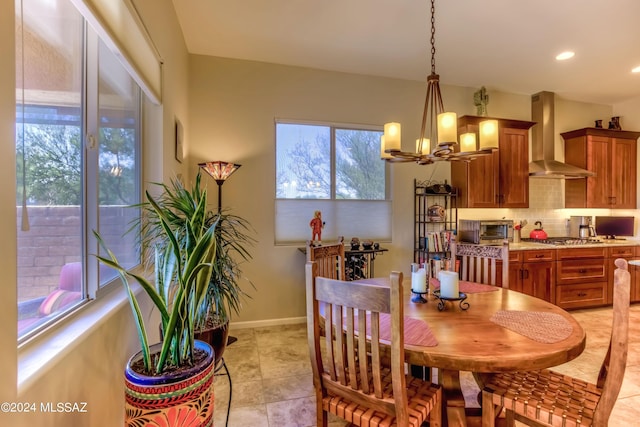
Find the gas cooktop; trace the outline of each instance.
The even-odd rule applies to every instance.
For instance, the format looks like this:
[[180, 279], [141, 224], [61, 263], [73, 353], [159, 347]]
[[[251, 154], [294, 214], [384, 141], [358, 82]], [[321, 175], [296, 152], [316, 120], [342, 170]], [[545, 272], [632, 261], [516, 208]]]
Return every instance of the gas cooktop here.
[[549, 237], [546, 239], [542, 239], [522, 238], [521, 240], [522, 242], [537, 243], [545, 244], [562, 245], [577, 245], [592, 244], [603, 243], [596, 239], [581, 239], [573, 237]]

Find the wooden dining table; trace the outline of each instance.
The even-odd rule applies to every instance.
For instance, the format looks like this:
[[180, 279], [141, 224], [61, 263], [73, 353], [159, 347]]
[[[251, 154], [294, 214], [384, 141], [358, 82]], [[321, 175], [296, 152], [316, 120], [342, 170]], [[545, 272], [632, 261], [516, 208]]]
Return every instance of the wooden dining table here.
[[[446, 415], [449, 426], [467, 426], [467, 419], [464, 399], [460, 384], [460, 371], [471, 371], [482, 388], [482, 376], [493, 372], [535, 370], [559, 365], [568, 362], [580, 355], [584, 349], [586, 340], [585, 331], [570, 313], [546, 301], [512, 290], [477, 284], [468, 284], [465, 302], [469, 304], [466, 310], [461, 309], [460, 301], [445, 301], [443, 310], [438, 309], [438, 300], [430, 293], [426, 303], [412, 303], [410, 287], [405, 284], [405, 355], [410, 365], [438, 368], [438, 381], [442, 385], [445, 397]], [[407, 339], [414, 327], [423, 335], [427, 332], [426, 343], [416, 344]], [[388, 278], [363, 279], [363, 281], [388, 285]], [[461, 282], [460, 288], [463, 292], [466, 285]]]

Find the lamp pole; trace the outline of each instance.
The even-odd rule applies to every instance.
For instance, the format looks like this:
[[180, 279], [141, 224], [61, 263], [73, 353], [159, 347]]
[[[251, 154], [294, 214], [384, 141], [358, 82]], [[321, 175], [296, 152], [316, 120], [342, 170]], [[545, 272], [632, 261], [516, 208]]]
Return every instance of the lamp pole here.
[[226, 180], [218, 179], [216, 182], [218, 186], [218, 213], [220, 213], [222, 208], [222, 186]]

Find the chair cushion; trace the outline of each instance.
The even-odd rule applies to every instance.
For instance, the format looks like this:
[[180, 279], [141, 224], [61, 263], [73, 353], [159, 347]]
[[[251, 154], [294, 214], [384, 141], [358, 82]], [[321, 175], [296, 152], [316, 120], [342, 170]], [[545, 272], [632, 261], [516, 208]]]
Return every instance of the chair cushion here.
[[554, 425], [579, 426], [591, 426], [595, 409], [600, 399], [601, 391], [593, 384], [548, 370], [524, 372], [511, 372], [492, 375], [485, 383], [484, 392], [492, 393], [492, 402], [527, 418]]
[[[383, 412], [374, 410], [367, 406], [361, 405], [340, 396], [331, 395], [323, 398], [323, 410], [334, 414], [357, 426], [368, 426], [372, 427], [383, 426], [396, 426], [394, 417]], [[438, 386], [410, 376], [407, 380], [407, 394], [410, 419], [409, 427], [420, 427], [422, 423], [428, 419], [428, 415], [435, 406], [441, 404], [437, 398]], [[384, 398], [393, 399], [391, 393], [392, 387], [390, 370], [384, 367], [381, 371], [383, 384]]]
[[57, 289], [48, 295], [41, 304], [38, 310], [40, 316], [45, 316], [62, 309], [67, 306], [81, 299], [81, 293], [79, 292], [69, 291], [61, 289]]

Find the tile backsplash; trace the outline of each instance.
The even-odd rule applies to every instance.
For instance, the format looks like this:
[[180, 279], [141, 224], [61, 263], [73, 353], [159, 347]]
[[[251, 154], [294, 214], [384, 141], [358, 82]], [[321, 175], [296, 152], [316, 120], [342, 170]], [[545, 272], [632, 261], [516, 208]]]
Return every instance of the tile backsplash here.
[[[541, 221], [543, 228], [549, 236], [567, 236], [569, 233], [567, 220], [573, 215], [608, 216], [638, 216], [638, 210], [585, 209], [564, 209], [564, 180], [558, 179], [532, 178], [529, 182], [529, 208], [515, 209], [498, 208], [488, 209], [459, 209], [458, 215], [460, 219], [513, 219], [515, 223], [525, 219], [528, 223], [522, 230], [522, 237], [528, 237], [531, 230], [535, 228], [535, 221]], [[636, 223], [635, 238], [639, 235]]]

